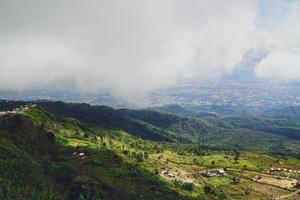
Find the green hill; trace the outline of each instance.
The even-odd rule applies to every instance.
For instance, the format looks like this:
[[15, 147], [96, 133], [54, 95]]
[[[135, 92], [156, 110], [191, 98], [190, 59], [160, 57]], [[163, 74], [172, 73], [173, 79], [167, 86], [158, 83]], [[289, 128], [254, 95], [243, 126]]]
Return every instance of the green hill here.
[[234, 149], [262, 151], [274, 154], [300, 156], [300, 145], [299, 136], [300, 121], [292, 121], [288, 119], [279, 119], [268, 117], [260, 117], [248, 115], [236, 117], [227, 117], [223, 118], [215, 117], [207, 117], [203, 118], [182, 116], [159, 112], [151, 110], [137, 110], [123, 109], [117, 110], [103, 106], [91, 106], [87, 104], [68, 104], [61, 102], [46, 102], [38, 104], [47, 110], [60, 116], [71, 117], [87, 123], [100, 124], [104, 127], [112, 128], [117, 130], [121, 129], [135, 136], [156, 141], [161, 141], [199, 144], [208, 148], [223, 150], [222, 149], [230, 150]]
[[[248, 181], [247, 174], [238, 174], [244, 170], [248, 170], [250, 174], [268, 171], [271, 166], [283, 166], [289, 168], [296, 169], [300, 167], [300, 160], [290, 156], [298, 153], [297, 140], [283, 136], [279, 133], [270, 133], [254, 130], [254, 127], [263, 128], [267, 126], [285, 126], [287, 122], [281, 121], [277, 122], [265, 120], [265, 125], [257, 126], [262, 123], [260, 119], [209, 118], [200, 119], [191, 117], [184, 117], [146, 110], [131, 110], [125, 109], [117, 110], [102, 106], [92, 106], [85, 104], [68, 104], [60, 102], [41, 102], [38, 107], [22, 112], [18, 115], [0, 118], [0, 199], [131, 199], [232, 199], [262, 199], [267, 198], [268, 194], [251, 189], [257, 187], [255, 182]], [[229, 175], [225, 177], [207, 178], [203, 172], [214, 168], [228, 168]], [[290, 190], [281, 189], [276, 186], [270, 186], [272, 191], [285, 196]], [[233, 184], [232, 179], [237, 176], [244, 177], [242, 181], [243, 185]], [[177, 178], [165, 178], [165, 169], [171, 170]], [[17, 105], [22, 102], [6, 102], [1, 106], [4, 110], [8, 106]], [[294, 175], [287, 174], [291, 178], [298, 178]], [[266, 155], [271, 151], [275, 156]]]
[[[151, 172], [144, 169], [138, 165], [135, 157], [124, 157], [121, 147], [125, 148], [126, 144], [122, 142], [121, 137], [132, 142], [136, 140], [125, 133], [102, 128], [94, 127], [81, 123], [74, 119], [55, 116], [41, 109], [33, 109], [16, 116], [5, 118], [0, 120], [0, 186], [1, 191], [0, 199], [103, 199], [139, 199], [143, 197], [147, 199], [182, 199], [182, 195], [172, 191]], [[70, 156], [75, 152], [84, 152], [89, 158], [85, 160]]]

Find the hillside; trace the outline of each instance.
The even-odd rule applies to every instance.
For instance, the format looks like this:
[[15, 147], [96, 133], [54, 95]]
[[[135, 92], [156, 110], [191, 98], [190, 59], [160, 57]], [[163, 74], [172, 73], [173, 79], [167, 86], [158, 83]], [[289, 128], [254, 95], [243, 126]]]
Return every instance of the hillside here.
[[223, 149], [230, 150], [234, 149], [247, 150], [251, 150], [267, 152], [272, 154], [289, 155], [300, 157], [300, 145], [299, 136], [300, 120], [279, 119], [268, 117], [261, 117], [248, 115], [235, 117], [201, 117], [173, 115], [167, 113], [150, 110], [136, 110], [124, 109], [116, 110], [109, 107], [101, 106], [91, 106], [87, 104], [68, 104], [61, 102], [43, 102], [38, 104], [50, 112], [60, 116], [71, 117], [84, 122], [100, 125], [118, 130], [119, 129], [123, 130], [135, 136], [139, 136], [143, 138], [158, 141], [189, 143], [199, 144], [208, 148], [221, 150]]
[[151, 110], [163, 113], [176, 115], [188, 117], [216, 117], [218, 116], [214, 114], [209, 112], [195, 112], [191, 110], [186, 109], [180, 106], [175, 104], [170, 104], [172, 105], [168, 105], [157, 107], [150, 107], [149, 110]]
[[[299, 175], [292, 173], [281, 174], [282, 178], [288, 186], [284, 185], [273, 176], [269, 174], [270, 167], [283, 167], [296, 170], [300, 168], [300, 160], [290, 157], [276, 157], [247, 151], [243, 152], [233, 151], [218, 151], [196, 144], [183, 144], [171, 142], [146, 140], [131, 135], [120, 128], [112, 127], [96, 121], [89, 122], [89, 116], [82, 116], [83, 121], [57, 114], [44, 110], [45, 104], [22, 112], [14, 116], [0, 118], [0, 186], [1, 190], [0, 199], [156, 199], [232, 199], [263, 199], [271, 196], [270, 190], [277, 195], [284, 196], [289, 195], [293, 197], [296, 191], [293, 187], [294, 181], [299, 179]], [[176, 122], [177, 117], [169, 118], [156, 112], [124, 110], [118, 110], [114, 113], [123, 113], [116, 116], [130, 118], [167, 129]], [[208, 177], [207, 173], [220, 168], [226, 169], [227, 175], [217, 175], [213, 177]], [[252, 177], [259, 175], [264, 177], [260, 182], [252, 181]], [[165, 125], [156, 121], [159, 116], [164, 117]], [[192, 128], [204, 128], [200, 125]], [[107, 107], [99, 107], [107, 111]], [[272, 180], [272, 184], [265, 183]], [[51, 103], [51, 107], [57, 103]], [[240, 181], [236, 183], [237, 177]]]
[[300, 112], [300, 106], [284, 106], [286, 107], [281, 107], [269, 109], [262, 111], [262, 114], [269, 116], [278, 117], [294, 117], [299, 118]]
[[[72, 119], [58, 117], [46, 112], [41, 109], [35, 109], [19, 115], [6, 118], [0, 120], [0, 161], [1, 181], [0, 186], [1, 190], [0, 199], [76, 199], [119, 199], [120, 195], [123, 199], [139, 199], [142, 197], [149, 199], [153, 198], [172, 199], [181, 199], [180, 195], [172, 192], [150, 172], [136, 165], [135, 158], [124, 157], [124, 154], [120, 155], [121, 149], [117, 151], [111, 147], [113, 143], [118, 141], [114, 138], [124, 137], [131, 141], [136, 140], [119, 131], [111, 131], [107, 129], [100, 129], [86, 125]], [[72, 156], [72, 153], [81, 151], [88, 156], [82, 157]], [[118, 145], [126, 145], [120, 142]]]

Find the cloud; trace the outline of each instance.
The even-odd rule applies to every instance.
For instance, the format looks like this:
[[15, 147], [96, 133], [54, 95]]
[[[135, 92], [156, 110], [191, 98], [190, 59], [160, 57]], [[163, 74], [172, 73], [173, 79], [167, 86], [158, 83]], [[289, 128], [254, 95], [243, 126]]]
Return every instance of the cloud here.
[[300, 78], [300, 54], [292, 52], [286, 51], [275, 51], [270, 54], [258, 64], [256, 71], [257, 76], [263, 78], [270, 78], [280, 80], [299, 80]]
[[269, 30], [265, 30], [263, 36], [264, 41], [268, 47], [270, 52], [256, 67], [256, 75], [261, 78], [265, 78], [279, 80], [300, 80], [300, 18], [300, 1], [292, 1], [285, 9], [286, 11], [280, 23], [275, 26], [271, 27]]
[[255, 25], [256, 9], [254, 1], [246, 1], [190, 0], [186, 1], [176, 0], [148, 0], [144, 1], [136, 0], [89, 0], [85, 1], [75, 0], [53, 0], [49, 1], [37, 0], [18, 1], [14, 0], [1, 0], [0, 5], [0, 91], [21, 91], [59, 89], [72, 89], [82, 91], [108, 91], [114, 94], [123, 96], [146, 92], [172, 84], [181, 79], [192, 78], [204, 78], [215, 76], [231, 69], [242, 60], [243, 56], [251, 46], [251, 39], [255, 31]]

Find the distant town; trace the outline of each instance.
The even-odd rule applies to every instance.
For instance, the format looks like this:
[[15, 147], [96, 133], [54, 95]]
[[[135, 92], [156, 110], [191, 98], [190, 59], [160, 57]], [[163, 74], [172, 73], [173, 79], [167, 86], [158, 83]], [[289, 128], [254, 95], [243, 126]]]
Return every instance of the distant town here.
[[245, 80], [229, 80], [207, 81], [197, 81], [181, 82], [166, 88], [153, 91], [143, 96], [134, 96], [123, 98], [119, 98], [106, 93], [91, 94], [87, 93], [79, 93], [67, 91], [55, 92], [56, 93], [46, 92], [35, 92], [20, 94], [1, 94], [2, 98], [6, 99], [33, 100], [45, 99], [50, 100], [60, 100], [74, 102], [83, 102], [95, 105], [105, 105], [117, 108], [123, 107], [136, 108], [141, 108], [159, 106], [169, 104], [176, 104], [187, 108], [196, 109], [200, 107], [203, 109], [208, 109], [212, 107], [220, 107], [224, 106], [235, 109], [259, 109], [271, 107], [300, 105], [300, 88], [298, 83], [278, 82], [273, 82], [265, 80], [249, 79]]
[[32, 104], [28, 105], [23, 105], [17, 108], [15, 108], [12, 110], [4, 111], [0, 111], [0, 118], [6, 117], [8, 116], [12, 116], [20, 113], [21, 112], [28, 110], [32, 108], [35, 108], [36, 106], [36, 104]]

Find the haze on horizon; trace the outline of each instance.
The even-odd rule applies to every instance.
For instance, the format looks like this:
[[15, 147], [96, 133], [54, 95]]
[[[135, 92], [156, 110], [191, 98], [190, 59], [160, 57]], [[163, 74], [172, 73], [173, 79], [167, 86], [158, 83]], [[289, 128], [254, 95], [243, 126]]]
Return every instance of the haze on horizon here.
[[159, 1], [155, 0], [140, 1], [136, 0], [114, 0], [108, 1], [100, 0], [54, 0], [50, 1], [38, 0], [19, 1], [15, 0], [0, 0], [0, 92], [16, 92], [58, 90], [72, 90], [95, 93], [100, 92], [108, 92], [113, 95], [120, 96], [131, 96], [151, 91], [169, 86], [181, 80], [197, 79], [202, 80], [222, 77], [243, 64], [247, 67], [253, 67], [257, 78], [277, 80], [300, 80], [300, 0], [249, 0], [239, 1], [231, 0], [227, 1], [215, 0], [190, 0], [186, 1], [174, 0]]

